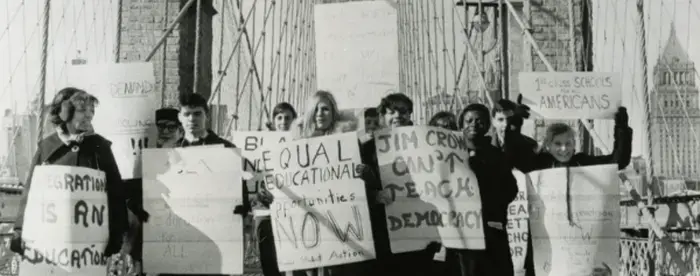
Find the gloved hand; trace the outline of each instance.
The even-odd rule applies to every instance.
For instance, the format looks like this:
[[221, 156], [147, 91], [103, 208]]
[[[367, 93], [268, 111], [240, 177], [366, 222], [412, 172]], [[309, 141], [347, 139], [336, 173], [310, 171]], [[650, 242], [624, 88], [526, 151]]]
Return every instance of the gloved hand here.
[[22, 239], [22, 231], [20, 230], [15, 230], [12, 237], [10, 241], [10, 249], [11, 251], [20, 255], [24, 255], [24, 245]]
[[530, 107], [522, 103], [523, 98], [521, 93], [517, 99], [516, 103], [506, 99], [499, 100], [499, 104], [503, 107], [507, 109], [513, 109], [513, 115], [508, 118], [508, 125], [507, 130], [520, 130], [524, 122], [524, 120], [530, 118]]
[[274, 199], [274, 197], [268, 190], [261, 188], [260, 188], [257, 194], [257, 200], [264, 206], [269, 208]]
[[241, 215], [243, 216], [247, 215], [247, 211], [244, 207], [243, 205], [238, 205], [234, 207], [233, 214]]
[[627, 111], [625, 107], [619, 107], [618, 110], [615, 115], [615, 126], [625, 128], [629, 127], [629, 117]]

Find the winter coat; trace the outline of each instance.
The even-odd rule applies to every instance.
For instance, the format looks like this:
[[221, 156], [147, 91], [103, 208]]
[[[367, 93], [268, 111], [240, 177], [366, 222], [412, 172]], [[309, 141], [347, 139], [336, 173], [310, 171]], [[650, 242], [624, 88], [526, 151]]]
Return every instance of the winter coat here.
[[[91, 168], [105, 172], [106, 178], [106, 190], [108, 203], [109, 225], [109, 238], [104, 254], [110, 256], [119, 252], [122, 246], [123, 238], [127, 231], [128, 227], [127, 211], [124, 187], [120, 173], [113, 153], [111, 149], [111, 142], [98, 134], [86, 136], [78, 143], [67, 145], [59, 138], [58, 134], [54, 133], [39, 142], [37, 150], [33, 158], [20, 204], [17, 219], [14, 226], [14, 230], [21, 230], [24, 222], [24, 214], [26, 207], [28, 195], [33, 185], [32, 180], [34, 168], [38, 165], [61, 165]], [[80, 148], [75, 153], [71, 149], [75, 144]], [[21, 254], [24, 252], [15, 252]]]

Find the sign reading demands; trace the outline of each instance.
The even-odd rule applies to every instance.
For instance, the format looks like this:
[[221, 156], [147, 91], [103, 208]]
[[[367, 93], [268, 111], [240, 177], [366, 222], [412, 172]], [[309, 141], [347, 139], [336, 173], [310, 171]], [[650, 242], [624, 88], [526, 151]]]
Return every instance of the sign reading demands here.
[[520, 91], [523, 96], [524, 103], [530, 106], [533, 113], [546, 119], [613, 119], [614, 115], [621, 103], [621, 86], [619, 74], [615, 73], [585, 72], [557, 72], [551, 73], [529, 72], [522, 72], [519, 76]]
[[459, 249], [485, 249], [480, 193], [477, 179], [468, 164], [468, 154], [465, 140], [462, 134], [432, 127], [403, 127], [392, 129], [383, 129], [378, 132], [375, 139], [383, 189], [390, 191], [394, 202], [386, 206], [387, 221], [392, 252], [399, 253], [422, 250], [432, 241], [440, 241], [444, 247]]
[[397, 9], [388, 1], [364, 1], [356, 2], [325, 4], [318, 4], [314, 6], [314, 11], [317, 77], [317, 87], [333, 92], [340, 109], [375, 107], [380, 103], [381, 98], [392, 91], [399, 91], [398, 20]]
[[253, 173], [253, 178], [246, 180], [246, 184], [251, 197], [255, 197], [260, 188], [264, 188], [264, 178], [265, 172], [270, 172], [262, 166], [262, 160], [271, 160], [271, 150], [272, 146], [284, 143], [290, 139], [290, 133], [288, 132], [238, 131], [232, 132], [232, 142], [242, 150], [243, 159], [243, 171]]
[[103, 135], [113, 143], [112, 147], [122, 178], [127, 179], [141, 178], [141, 150], [155, 145], [155, 110], [160, 107], [155, 82], [154, 70], [152, 63], [120, 63], [116, 64], [78, 65], [70, 66], [67, 76], [67, 84], [82, 89], [98, 98], [100, 104], [95, 114], [93, 125], [97, 133]]
[[616, 164], [568, 168], [558, 168], [532, 172], [528, 176], [530, 180], [528, 184], [528, 198], [530, 209], [530, 233], [533, 243], [535, 275], [567, 276], [604, 275], [615, 276], [619, 274], [619, 261], [620, 217], [619, 194], [620, 182]]
[[509, 205], [507, 214], [508, 218], [507, 229], [511, 251], [511, 255], [514, 266], [514, 271], [516, 276], [525, 276], [525, 259], [527, 251], [528, 231], [528, 207], [526, 182], [527, 184], [526, 176], [518, 170], [513, 170], [512, 172], [517, 181], [518, 189], [517, 198]]
[[271, 211], [278, 263], [281, 271], [297, 270], [359, 262], [376, 258], [364, 183], [354, 168], [361, 163], [356, 133], [348, 133], [294, 141], [273, 148], [271, 160], [263, 159], [263, 167], [273, 170], [264, 176], [266, 188], [275, 196]]
[[143, 237], [144, 272], [150, 273], [195, 274], [243, 274], [243, 226], [242, 217], [233, 213], [236, 206], [242, 203], [241, 158], [239, 150], [219, 147], [191, 147], [189, 148], [157, 149], [148, 149], [144, 151], [144, 176], [143, 180], [144, 208], [151, 216], [149, 222], [144, 224]]
[[102, 275], [106, 272], [107, 259], [103, 254], [109, 235], [109, 212], [107, 204], [106, 181], [104, 172], [82, 167], [48, 165], [35, 167], [24, 216], [23, 239], [26, 243], [25, 255], [20, 266], [23, 275]]

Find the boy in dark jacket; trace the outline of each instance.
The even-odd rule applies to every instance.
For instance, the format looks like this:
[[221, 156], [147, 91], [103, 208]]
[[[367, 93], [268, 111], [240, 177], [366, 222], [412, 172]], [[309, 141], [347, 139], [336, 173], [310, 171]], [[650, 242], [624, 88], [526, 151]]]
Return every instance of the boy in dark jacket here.
[[[220, 137], [210, 130], [206, 128], [209, 110], [206, 99], [198, 94], [191, 93], [181, 95], [179, 99], [180, 106], [179, 120], [183, 127], [184, 131], [184, 135], [175, 143], [175, 147], [187, 147], [222, 144], [227, 148], [235, 148], [234, 144]], [[240, 215], [245, 217], [251, 210], [247, 186], [244, 182], [241, 182], [243, 200], [243, 204], [238, 206], [233, 210], [233, 214]], [[163, 276], [177, 276], [173, 274], [159, 274]], [[205, 274], [200, 274], [200, 276], [205, 276]]]

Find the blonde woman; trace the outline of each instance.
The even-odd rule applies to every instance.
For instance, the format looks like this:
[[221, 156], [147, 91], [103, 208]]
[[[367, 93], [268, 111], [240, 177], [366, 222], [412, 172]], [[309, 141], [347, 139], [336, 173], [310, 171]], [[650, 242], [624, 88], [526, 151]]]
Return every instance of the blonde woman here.
[[[357, 127], [356, 121], [340, 113], [335, 99], [331, 93], [326, 91], [318, 91], [311, 96], [307, 103], [307, 109], [303, 115], [294, 121], [290, 130], [292, 134], [292, 138], [296, 140], [355, 131]], [[286, 275], [303, 276], [368, 275], [369, 261], [365, 262], [313, 269], [295, 271]], [[360, 165], [356, 168], [361, 171], [366, 183], [368, 177], [367, 166]]]

